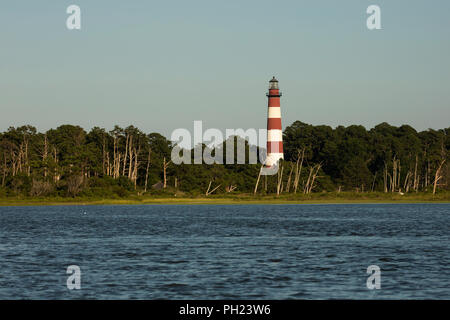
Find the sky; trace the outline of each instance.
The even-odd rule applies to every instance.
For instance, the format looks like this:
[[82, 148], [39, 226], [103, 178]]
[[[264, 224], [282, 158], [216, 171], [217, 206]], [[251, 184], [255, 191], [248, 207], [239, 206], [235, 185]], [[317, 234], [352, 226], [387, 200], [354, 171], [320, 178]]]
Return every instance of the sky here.
[[[298, 120], [315, 125], [346, 126], [359, 123], [369, 129], [382, 122], [398, 125], [409, 124], [418, 130], [450, 128], [450, 1], [376, 0], [253, 1], [249, 0], [162, 1], [50, 0], [30, 1], [17, 0], [0, 2], [0, 131], [9, 127], [30, 124], [42, 131], [64, 124], [79, 125], [88, 130], [96, 125], [111, 130], [114, 125], [126, 126], [133, 125], [148, 133], [157, 132], [169, 137], [176, 128], [193, 129], [193, 120], [202, 120], [204, 129], [262, 128], [266, 127], [268, 82], [274, 75], [280, 80], [283, 128]], [[68, 30], [66, 26], [66, 8], [73, 3], [81, 8], [81, 30]], [[366, 8], [373, 3], [381, 7], [381, 30], [368, 30]]]

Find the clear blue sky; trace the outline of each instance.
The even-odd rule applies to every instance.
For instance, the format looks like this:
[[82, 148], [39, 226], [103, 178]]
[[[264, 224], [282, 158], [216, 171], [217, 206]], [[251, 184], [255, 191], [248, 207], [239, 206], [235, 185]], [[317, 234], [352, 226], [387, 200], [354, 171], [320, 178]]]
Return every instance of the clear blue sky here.
[[[421, 1], [403, 0], [281, 1], [251, 0], [203, 1], [149, 1], [51, 0], [29, 1], [17, 0], [0, 2], [0, 130], [28, 123], [43, 131], [66, 123], [77, 124], [87, 129], [97, 125], [111, 130], [114, 124], [124, 126], [132, 124], [147, 132], [160, 132], [168, 137], [174, 128], [192, 128], [193, 120], [204, 120], [204, 127], [227, 128], [264, 128], [266, 124], [266, 92], [269, 79], [274, 75], [278, 78], [283, 92], [282, 105], [283, 127], [297, 120], [314, 124], [340, 125], [361, 124], [369, 128], [383, 121], [396, 125], [409, 124], [418, 129], [450, 127], [450, 0]], [[379, 4], [382, 10], [382, 31], [369, 31], [366, 27], [366, 7], [371, 4]], [[82, 31], [66, 30], [66, 7], [71, 4], [80, 5], [82, 12]]]

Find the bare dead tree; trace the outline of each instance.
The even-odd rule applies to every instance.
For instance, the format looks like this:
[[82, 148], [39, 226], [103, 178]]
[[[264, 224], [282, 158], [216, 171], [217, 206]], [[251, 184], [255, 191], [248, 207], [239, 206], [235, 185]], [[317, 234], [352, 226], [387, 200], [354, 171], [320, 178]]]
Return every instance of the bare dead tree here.
[[[132, 179], [132, 175], [133, 169], [132, 171], [133, 163], [133, 162], [137, 156], [135, 150], [135, 148], [133, 148], [133, 137], [131, 134], [129, 141], [129, 161], [128, 174], [128, 178], [131, 179]], [[124, 165], [127, 161], [126, 158], [125, 160], [124, 158]]]
[[319, 177], [318, 175], [320, 168], [321, 170], [322, 164], [319, 164], [315, 166], [315, 172], [313, 174], [309, 188], [308, 194], [311, 193], [312, 189], [314, 188], [314, 184], [315, 180]]
[[263, 166], [262, 164], [261, 167], [259, 171], [258, 177], [256, 182], [254, 190], [254, 194], [256, 195], [260, 179]]
[[59, 181], [60, 180], [60, 176], [58, 172], [58, 162], [57, 151], [56, 147], [53, 147], [53, 152], [54, 170], [54, 181], [55, 183]]
[[447, 159], [443, 159], [440, 163], [436, 171], [435, 176], [433, 190], [433, 196], [436, 192], [437, 186], [439, 181], [443, 176], [441, 174], [442, 167], [444, 164], [446, 160]]
[[120, 168], [122, 161], [122, 155], [119, 151], [119, 141], [120, 143], [119, 137], [116, 133], [114, 136], [113, 162], [112, 175], [114, 179], [118, 179], [120, 176]]
[[150, 165], [151, 155], [151, 149], [149, 148], [148, 156], [147, 161], [146, 174], [145, 178], [145, 182], [144, 193], [147, 192], [148, 182], [149, 169]]
[[310, 172], [306, 183], [305, 184], [303, 193], [306, 194], [307, 194], [309, 190], [309, 186], [310, 182], [313, 172], [314, 168], [312, 167], [310, 167]]
[[6, 182], [7, 170], [8, 170], [7, 163], [7, 157], [6, 153], [3, 154], [4, 162], [3, 170], [2, 181], [2, 187], [4, 187]]
[[[295, 174], [294, 183], [294, 193], [297, 193], [298, 186], [301, 174], [304, 159], [305, 149], [304, 147], [302, 150], [297, 150], [297, 157]], [[301, 153], [301, 157], [300, 155]]]
[[387, 193], [388, 191], [388, 177], [387, 164], [385, 161], [384, 172], [384, 176], [383, 174], [384, 182], [384, 192]]
[[122, 154], [118, 152], [117, 155], [116, 167], [115, 172], [115, 176], [114, 176], [116, 179], [120, 177], [120, 168], [121, 158]]
[[44, 147], [42, 157], [44, 165], [44, 177], [47, 177], [48, 172], [47, 174], [48, 167], [47, 163], [48, 151], [48, 143], [47, 134], [45, 134], [44, 137]]
[[288, 178], [287, 182], [286, 189], [285, 189], [288, 194], [290, 190], [290, 188], [292, 175], [294, 167], [294, 166], [291, 162], [291, 168]]
[[403, 186], [403, 190], [405, 190], [406, 194], [409, 190], [410, 180], [411, 175], [412, 175], [411, 171], [408, 171], [406, 176], [405, 179]]
[[107, 152], [106, 155], [106, 174], [107, 176], [111, 176], [112, 175], [112, 171], [111, 167], [110, 158], [109, 152]]
[[214, 192], [221, 186], [220, 184], [214, 188], [210, 191], [211, 186], [212, 182], [212, 180], [210, 180], [208, 188], [205, 194], [207, 196], [208, 196]]
[[[134, 164], [132, 174], [132, 180], [134, 183], [135, 191], [137, 187], [137, 185], [138, 171], [140, 163], [139, 160], [139, 156], [141, 148], [140, 144], [137, 151], [135, 147], [134, 150]], [[131, 168], [130, 169], [131, 171]]]
[[391, 192], [395, 192], [396, 190], [398, 178], [398, 172], [399, 160], [396, 159], [396, 156], [394, 156], [393, 161], [393, 165], [391, 183]]
[[107, 175], [108, 175], [107, 170], [106, 153], [107, 155], [106, 149], [107, 151], [106, 144], [106, 139], [104, 134], [103, 133], [102, 146], [102, 174]]
[[417, 171], [418, 165], [418, 156], [416, 153], [415, 162], [414, 177], [413, 188], [417, 193], [418, 187]]
[[281, 170], [278, 170], [277, 183], [277, 195], [278, 197], [282, 190], [282, 186], [283, 174], [284, 167], [280, 162]]
[[117, 135], [114, 135], [113, 142], [113, 172], [112, 174], [115, 179], [116, 177], [116, 169], [117, 163], [116, 165], [117, 160], [116, 151], [118, 141]]
[[123, 162], [122, 175], [123, 176], [125, 176], [126, 171], [126, 167], [128, 156], [129, 144], [131, 144], [130, 141], [131, 138], [132, 140], [132, 136], [130, 136], [127, 132], [126, 136], [125, 153]]
[[172, 161], [166, 162], [166, 158], [164, 156], [163, 163], [163, 178], [164, 182], [163, 183], [163, 188], [165, 189], [167, 186], [167, 180], [166, 171], [168, 167], [171, 162]]

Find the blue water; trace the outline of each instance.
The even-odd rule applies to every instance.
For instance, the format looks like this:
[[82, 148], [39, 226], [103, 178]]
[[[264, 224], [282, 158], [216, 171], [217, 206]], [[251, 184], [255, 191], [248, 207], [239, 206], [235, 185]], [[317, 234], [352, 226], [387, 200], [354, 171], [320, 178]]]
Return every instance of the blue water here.
[[[0, 299], [243, 299], [389, 299], [394, 298], [417, 299], [450, 299], [450, 204], [409, 204], [393, 205], [379, 204], [374, 205], [248, 205], [226, 206], [193, 205], [183, 206], [69, 206], [43, 207], [0, 207]], [[81, 269], [81, 290], [68, 290], [66, 285], [68, 265], [78, 265]], [[381, 270], [381, 290], [369, 290], [366, 285], [368, 265], [378, 265]]]

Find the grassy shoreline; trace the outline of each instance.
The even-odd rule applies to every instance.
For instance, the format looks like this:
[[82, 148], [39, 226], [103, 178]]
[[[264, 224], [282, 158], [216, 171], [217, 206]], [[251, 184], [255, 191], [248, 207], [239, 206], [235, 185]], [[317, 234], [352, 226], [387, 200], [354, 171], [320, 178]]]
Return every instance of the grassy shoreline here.
[[302, 194], [295, 195], [291, 194], [282, 195], [278, 197], [274, 195], [260, 195], [256, 196], [248, 194], [223, 195], [191, 197], [184, 196], [179, 198], [174, 195], [140, 196], [135, 196], [127, 198], [114, 199], [88, 198], [0, 198], [0, 206], [29, 206], [62, 205], [155, 205], [163, 204], [172, 205], [222, 204], [345, 204], [394, 203], [450, 203], [450, 192], [441, 193], [434, 195], [427, 193], [418, 193], [404, 195], [388, 193], [357, 193], [343, 192], [341, 193], [319, 193], [306, 196]]

